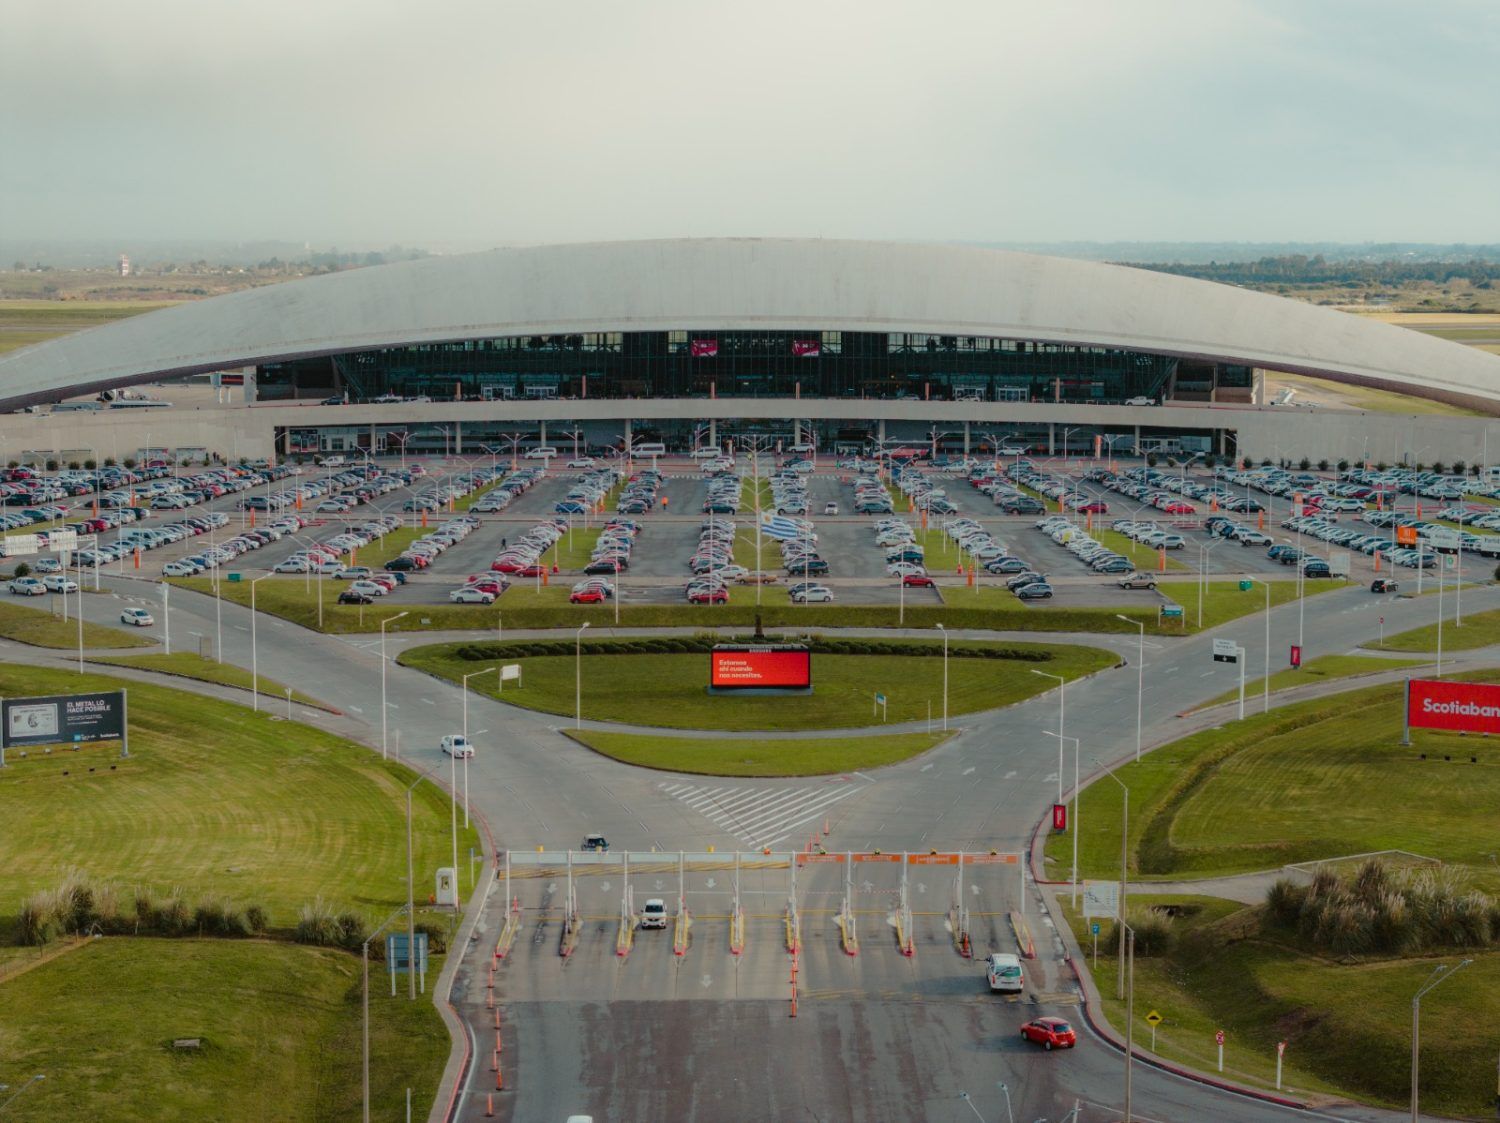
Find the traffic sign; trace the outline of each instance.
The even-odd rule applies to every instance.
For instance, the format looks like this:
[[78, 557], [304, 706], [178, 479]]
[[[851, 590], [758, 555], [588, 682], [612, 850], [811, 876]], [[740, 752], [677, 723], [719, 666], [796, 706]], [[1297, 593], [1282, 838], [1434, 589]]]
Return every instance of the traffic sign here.
[[1147, 1023], [1154, 1027], [1160, 1024], [1164, 1019], [1157, 1011], [1153, 1010], [1147, 1014], [1145, 1019]]
[[1212, 655], [1214, 662], [1220, 662], [1237, 663], [1240, 649], [1236, 642], [1230, 639], [1217, 639], [1213, 641]]
[[1083, 910], [1085, 918], [1102, 917], [1116, 917], [1119, 913], [1119, 881], [1084, 881]]
[[1101, 926], [1098, 922], [1091, 923], [1091, 934], [1094, 936], [1098, 936], [1101, 931]]
[[1277, 1047], [1278, 1058], [1284, 1055], [1287, 1043], [1284, 1041], [1279, 1041]]
[[1222, 1046], [1225, 1042], [1225, 1034], [1223, 1029], [1216, 1031], [1215, 1038], [1216, 1044]]

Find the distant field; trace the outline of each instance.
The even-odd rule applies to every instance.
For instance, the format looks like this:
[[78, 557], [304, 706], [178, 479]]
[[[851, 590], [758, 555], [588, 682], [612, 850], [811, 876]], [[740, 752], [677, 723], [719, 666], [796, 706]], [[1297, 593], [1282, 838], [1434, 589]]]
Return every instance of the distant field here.
[[96, 326], [170, 306], [175, 301], [0, 300], [0, 355], [83, 329]]

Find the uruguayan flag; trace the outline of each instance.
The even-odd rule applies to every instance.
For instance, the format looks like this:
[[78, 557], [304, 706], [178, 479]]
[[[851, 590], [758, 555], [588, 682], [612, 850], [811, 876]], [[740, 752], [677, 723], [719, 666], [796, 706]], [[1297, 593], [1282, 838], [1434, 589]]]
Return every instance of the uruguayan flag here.
[[788, 518], [780, 516], [764, 516], [760, 523], [760, 530], [763, 535], [779, 540], [793, 540], [806, 537], [797, 523]]

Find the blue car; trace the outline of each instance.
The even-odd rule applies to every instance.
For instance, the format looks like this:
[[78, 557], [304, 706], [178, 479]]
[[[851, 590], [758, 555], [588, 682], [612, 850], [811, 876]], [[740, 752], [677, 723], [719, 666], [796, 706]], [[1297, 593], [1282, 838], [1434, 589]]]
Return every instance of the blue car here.
[[579, 515], [586, 514], [588, 509], [583, 503], [569, 500], [560, 502], [555, 505], [554, 509], [557, 514], [570, 515]]

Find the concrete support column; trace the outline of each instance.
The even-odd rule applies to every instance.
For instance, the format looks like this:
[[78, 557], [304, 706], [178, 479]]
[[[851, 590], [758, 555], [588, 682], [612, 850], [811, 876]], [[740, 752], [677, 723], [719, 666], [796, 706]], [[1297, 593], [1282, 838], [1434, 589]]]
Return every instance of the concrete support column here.
[[1138, 424], [1134, 426], [1134, 451], [1139, 454], [1140, 443], [1141, 439], [1140, 427]]
[[966, 460], [969, 456], [970, 452], [971, 422], [965, 421], [963, 425], [963, 454]]
[[886, 421], [882, 418], [878, 424], [878, 440], [883, 448], [887, 436], [886, 427]]
[[1048, 455], [1052, 456], [1056, 455], [1055, 439], [1056, 431], [1056, 423], [1048, 422]]
[[545, 421], [539, 421], [539, 444], [542, 448], [547, 446], [547, 430]]
[[460, 457], [463, 453], [462, 422], [456, 420], [454, 424], [454, 454]]
[[633, 446], [633, 427], [632, 420], [628, 418], [624, 420], [623, 436], [624, 444], [624, 455], [628, 457]]
[[716, 419], [709, 419], [708, 444], [716, 448], [718, 447], [717, 428]]

